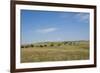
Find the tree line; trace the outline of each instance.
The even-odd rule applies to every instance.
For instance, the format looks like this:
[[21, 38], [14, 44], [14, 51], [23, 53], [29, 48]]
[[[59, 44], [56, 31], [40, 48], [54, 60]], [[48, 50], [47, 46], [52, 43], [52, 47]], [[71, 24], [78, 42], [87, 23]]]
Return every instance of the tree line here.
[[28, 45], [21, 45], [21, 48], [25, 48], [34, 47], [42, 47], [40, 48], [45, 47], [51, 47], [55, 46], [68, 45], [78, 45], [80, 43], [72, 42], [64, 42], [62, 43], [57, 43], [59, 44], [52, 43], [48, 45], [48, 44], [41, 45], [43, 44], [37, 45], [32, 44]]

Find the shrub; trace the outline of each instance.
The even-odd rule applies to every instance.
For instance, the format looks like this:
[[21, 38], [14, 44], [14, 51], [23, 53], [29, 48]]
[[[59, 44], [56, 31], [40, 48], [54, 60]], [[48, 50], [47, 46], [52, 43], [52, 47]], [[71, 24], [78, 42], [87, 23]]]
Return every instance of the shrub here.
[[28, 48], [30, 46], [26, 45], [25, 48]]
[[23, 44], [21, 47], [22, 48], [24, 48]]
[[31, 43], [30, 47], [34, 47], [33, 43], [32, 45]]
[[64, 42], [64, 45], [68, 44], [68, 42]]
[[69, 45], [72, 45], [72, 42], [69, 42]]
[[52, 47], [55, 45], [53, 44], [49, 45]]
[[47, 45], [44, 45], [44, 47], [47, 47]]
[[40, 47], [43, 47], [43, 45], [40, 45]]
[[58, 46], [61, 46], [61, 44], [58, 44]]

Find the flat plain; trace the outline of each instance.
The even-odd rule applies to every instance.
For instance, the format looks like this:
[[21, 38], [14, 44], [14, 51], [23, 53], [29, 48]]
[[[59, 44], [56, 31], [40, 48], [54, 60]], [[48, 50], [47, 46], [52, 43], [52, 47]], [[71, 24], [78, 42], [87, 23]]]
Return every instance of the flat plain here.
[[63, 61], [78, 60], [85, 60], [89, 59], [89, 41], [64, 41], [60, 42], [42, 42], [30, 44], [25, 45], [21, 45], [21, 63], [30, 62], [39, 62], [54, 61]]

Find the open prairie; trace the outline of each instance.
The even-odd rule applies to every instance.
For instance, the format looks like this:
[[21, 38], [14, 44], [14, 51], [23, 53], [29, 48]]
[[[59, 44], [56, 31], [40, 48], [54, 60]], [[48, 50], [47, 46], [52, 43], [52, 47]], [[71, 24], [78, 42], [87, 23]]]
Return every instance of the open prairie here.
[[31, 44], [25, 45], [21, 45], [21, 61], [22, 63], [29, 62], [38, 62], [53, 61], [61, 61], [76, 60], [85, 60], [89, 59], [89, 41], [64, 41], [62, 42], [43, 42]]
[[21, 61], [22, 63], [29, 62], [37, 62], [60, 61], [78, 60], [85, 60], [89, 59], [89, 49], [92, 49], [89, 47], [90, 35], [90, 14], [87, 12], [82, 12], [64, 11], [40, 10], [23, 10], [25, 9], [21, 10], [21, 37], [20, 35], [21, 43], [21, 57], [20, 55]]

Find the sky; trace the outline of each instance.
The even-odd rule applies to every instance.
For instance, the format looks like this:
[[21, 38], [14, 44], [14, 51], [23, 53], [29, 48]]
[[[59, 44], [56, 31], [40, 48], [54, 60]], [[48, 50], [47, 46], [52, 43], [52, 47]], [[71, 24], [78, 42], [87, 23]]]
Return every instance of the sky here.
[[49, 11], [45, 11], [29, 10], [21, 10], [21, 44], [26, 44], [39, 42], [54, 41], [69, 41], [84, 40], [89, 40], [89, 18], [90, 14], [89, 13], [79, 12], [67, 12]]

